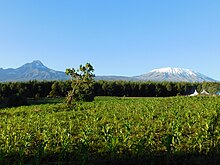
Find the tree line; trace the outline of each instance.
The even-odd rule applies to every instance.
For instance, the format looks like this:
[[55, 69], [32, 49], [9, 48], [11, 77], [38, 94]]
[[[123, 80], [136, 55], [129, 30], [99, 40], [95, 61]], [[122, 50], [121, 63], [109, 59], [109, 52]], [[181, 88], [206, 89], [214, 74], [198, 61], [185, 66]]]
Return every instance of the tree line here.
[[[199, 83], [177, 82], [142, 82], [120, 81], [105, 81], [101, 80], [99, 81], [95, 81], [93, 91], [96, 96], [116, 96], [123, 97], [121, 96], [132, 97], [165, 97], [182, 95], [186, 95], [192, 93], [196, 88], [199, 92], [204, 89], [210, 93], [214, 93], [220, 90], [220, 83], [215, 83], [209, 82]], [[7, 98], [14, 95], [21, 96], [29, 98], [44, 97], [65, 97], [71, 89], [71, 81], [30, 81], [26, 82], [14, 82], [0, 83], [0, 98]]]
[[213, 94], [220, 90], [220, 83], [214, 82], [193, 83], [187, 82], [149, 82], [151, 81], [145, 82], [139, 82], [117, 81], [96, 81], [95, 86], [95, 94], [98, 96], [116, 96], [137, 97], [162, 97], [179, 96], [188, 95], [192, 93], [196, 90], [200, 92], [204, 89], [210, 93], [211, 94]]

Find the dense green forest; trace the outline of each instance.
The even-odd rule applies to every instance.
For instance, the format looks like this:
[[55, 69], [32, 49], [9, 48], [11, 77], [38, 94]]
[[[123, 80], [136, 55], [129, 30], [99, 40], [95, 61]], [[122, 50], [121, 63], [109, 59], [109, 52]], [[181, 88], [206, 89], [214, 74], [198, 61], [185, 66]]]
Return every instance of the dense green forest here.
[[[195, 88], [199, 92], [204, 89], [210, 93], [213, 94], [220, 90], [220, 83], [208, 82], [201, 83], [173, 82], [139, 82], [117, 81], [96, 81], [94, 84], [94, 92], [96, 96], [116, 96], [123, 97], [121, 96], [130, 97], [162, 97], [177, 96], [188, 95], [194, 92]], [[3, 105], [4, 101], [9, 106], [12, 104], [18, 105], [25, 104], [25, 98], [32, 98], [37, 99], [43, 97], [65, 97], [70, 89], [71, 91], [71, 81], [29, 81], [27, 82], [14, 82], [0, 83], [0, 101]]]
[[[96, 81], [94, 85], [94, 91], [97, 96], [116, 96], [139, 97], [157, 97], [155, 96], [161, 97], [182, 95], [186, 95], [192, 93], [196, 88], [199, 92], [204, 89], [210, 93], [213, 94], [220, 90], [220, 83], [210, 82], [199, 83], [177, 82], [139, 82], [117, 81]], [[0, 83], [0, 97], [9, 97], [12, 95], [17, 95], [32, 98], [36, 97], [36, 95], [40, 97], [55, 96], [66, 96], [67, 92], [71, 89], [71, 81], [29, 81], [27, 82], [14, 82]]]

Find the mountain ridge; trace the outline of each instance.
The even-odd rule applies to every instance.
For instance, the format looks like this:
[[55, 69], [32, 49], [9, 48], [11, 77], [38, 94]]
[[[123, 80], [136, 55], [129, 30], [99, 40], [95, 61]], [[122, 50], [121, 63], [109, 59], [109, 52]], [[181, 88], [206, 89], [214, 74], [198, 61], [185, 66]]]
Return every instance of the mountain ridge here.
[[39, 80], [67, 80], [68, 78], [64, 72], [60, 71], [56, 71], [45, 66], [41, 61], [37, 60], [34, 61], [30, 63], [27, 63], [19, 67], [14, 69], [12, 68], [4, 69], [0, 70], [0, 81], [4, 82], [9, 81], [20, 81]]
[[147, 73], [143, 74], [139, 76], [134, 76], [137, 78], [143, 81], [165, 81], [182, 82], [201, 82], [205, 81], [210, 82], [214, 82], [218, 81], [216, 80], [198, 72], [188, 69], [176, 68], [166, 67], [164, 68], [154, 69]]
[[[166, 67], [164, 68], [154, 69], [147, 73], [136, 76], [131, 77], [125, 76], [97, 76], [96, 75], [95, 80], [102, 80], [115, 81], [119, 80], [124, 81], [154, 81], [159, 82], [163, 81], [182, 82], [201, 82], [205, 81], [212, 82], [217, 82], [217, 80], [215, 80], [198, 72], [193, 71], [189, 69], [175, 68], [170, 67]], [[70, 79], [64, 72], [51, 69], [44, 65], [41, 61], [37, 60], [32, 61], [34, 62], [28, 63], [27, 63], [15, 69], [11, 68], [6, 69], [0, 68], [0, 82], [15, 81], [19, 81], [40, 80], [66, 80]]]

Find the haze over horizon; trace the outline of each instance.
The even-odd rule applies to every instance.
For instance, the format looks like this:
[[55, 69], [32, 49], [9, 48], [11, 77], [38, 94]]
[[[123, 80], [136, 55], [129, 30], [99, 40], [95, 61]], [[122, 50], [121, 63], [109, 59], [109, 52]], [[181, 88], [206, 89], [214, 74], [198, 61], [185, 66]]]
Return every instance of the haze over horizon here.
[[94, 66], [96, 75], [109, 75], [132, 76], [144, 73], [158, 68], [171, 67], [189, 69], [202, 73], [215, 79], [220, 80], [219, 68], [220, 52], [219, 40], [220, 36], [220, 22], [219, 18], [220, 14], [220, 1], [215, 0], [211, 1], [199, 0], [189, 1], [191, 0], [180, 1], [170, 0], [166, 1], [160, 0], [153, 1], [139, 0], [104, 1], [100, 0], [86, 0], [82, 1], [68, 0], [63, 1], [59, 0], [54, 1], [50, 0], [46, 1], [42, 0], [35, 1], [23, 0], [0, 1], [0, 19], [1, 23], [0, 30], [0, 68], [16, 68], [26, 63], [32, 62], [34, 60], [39, 60], [48, 67], [56, 70], [63, 71], [67, 68], [72, 67], [76, 67], [89, 61]]

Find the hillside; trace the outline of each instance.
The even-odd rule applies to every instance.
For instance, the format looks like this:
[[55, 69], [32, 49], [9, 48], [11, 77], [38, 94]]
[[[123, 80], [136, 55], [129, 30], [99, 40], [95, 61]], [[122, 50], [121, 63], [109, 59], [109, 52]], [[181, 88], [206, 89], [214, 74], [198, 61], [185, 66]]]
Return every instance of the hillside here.
[[1, 110], [0, 120], [2, 120], [0, 132], [0, 140], [2, 144], [0, 164], [8, 165], [15, 164], [90, 164], [101, 165], [106, 164], [139, 165], [148, 163], [151, 164], [200, 164], [204, 165], [215, 164], [220, 161], [220, 133], [220, 126], [213, 122], [219, 114], [219, 107], [220, 97], [181, 97], [159, 98], [128, 98], [106, 97], [97, 97], [94, 102], [85, 102], [79, 103], [72, 107], [66, 105], [62, 103], [56, 104], [46, 104], [4, 109]]
[[[103, 75], [105, 76], [96, 76], [95, 79], [98, 80], [119, 81], [117, 80], [128, 81], [153, 81], [160, 82], [164, 81], [179, 82], [215, 82], [216, 80], [200, 73], [187, 69], [176, 68], [172, 68], [168, 67], [169, 68], [165, 68], [155, 69], [142, 75], [129, 77], [127, 76], [114, 76], [116, 75], [109, 76]], [[18, 68], [13, 69], [13, 68], [6, 69], [0, 68], [0, 82], [15, 81], [19, 81], [40, 80], [68, 80], [69, 78], [64, 72], [60, 71], [56, 71], [45, 66], [41, 61], [37, 60], [30, 63], [27, 63], [22, 66]]]
[[56, 71], [45, 66], [42, 62], [37, 60], [30, 63], [27, 63], [20, 67], [15, 69], [10, 68], [8, 69], [0, 69], [0, 81], [4, 82], [9, 81], [19, 81], [38, 80], [67, 80], [68, 78], [65, 73], [60, 71]]

